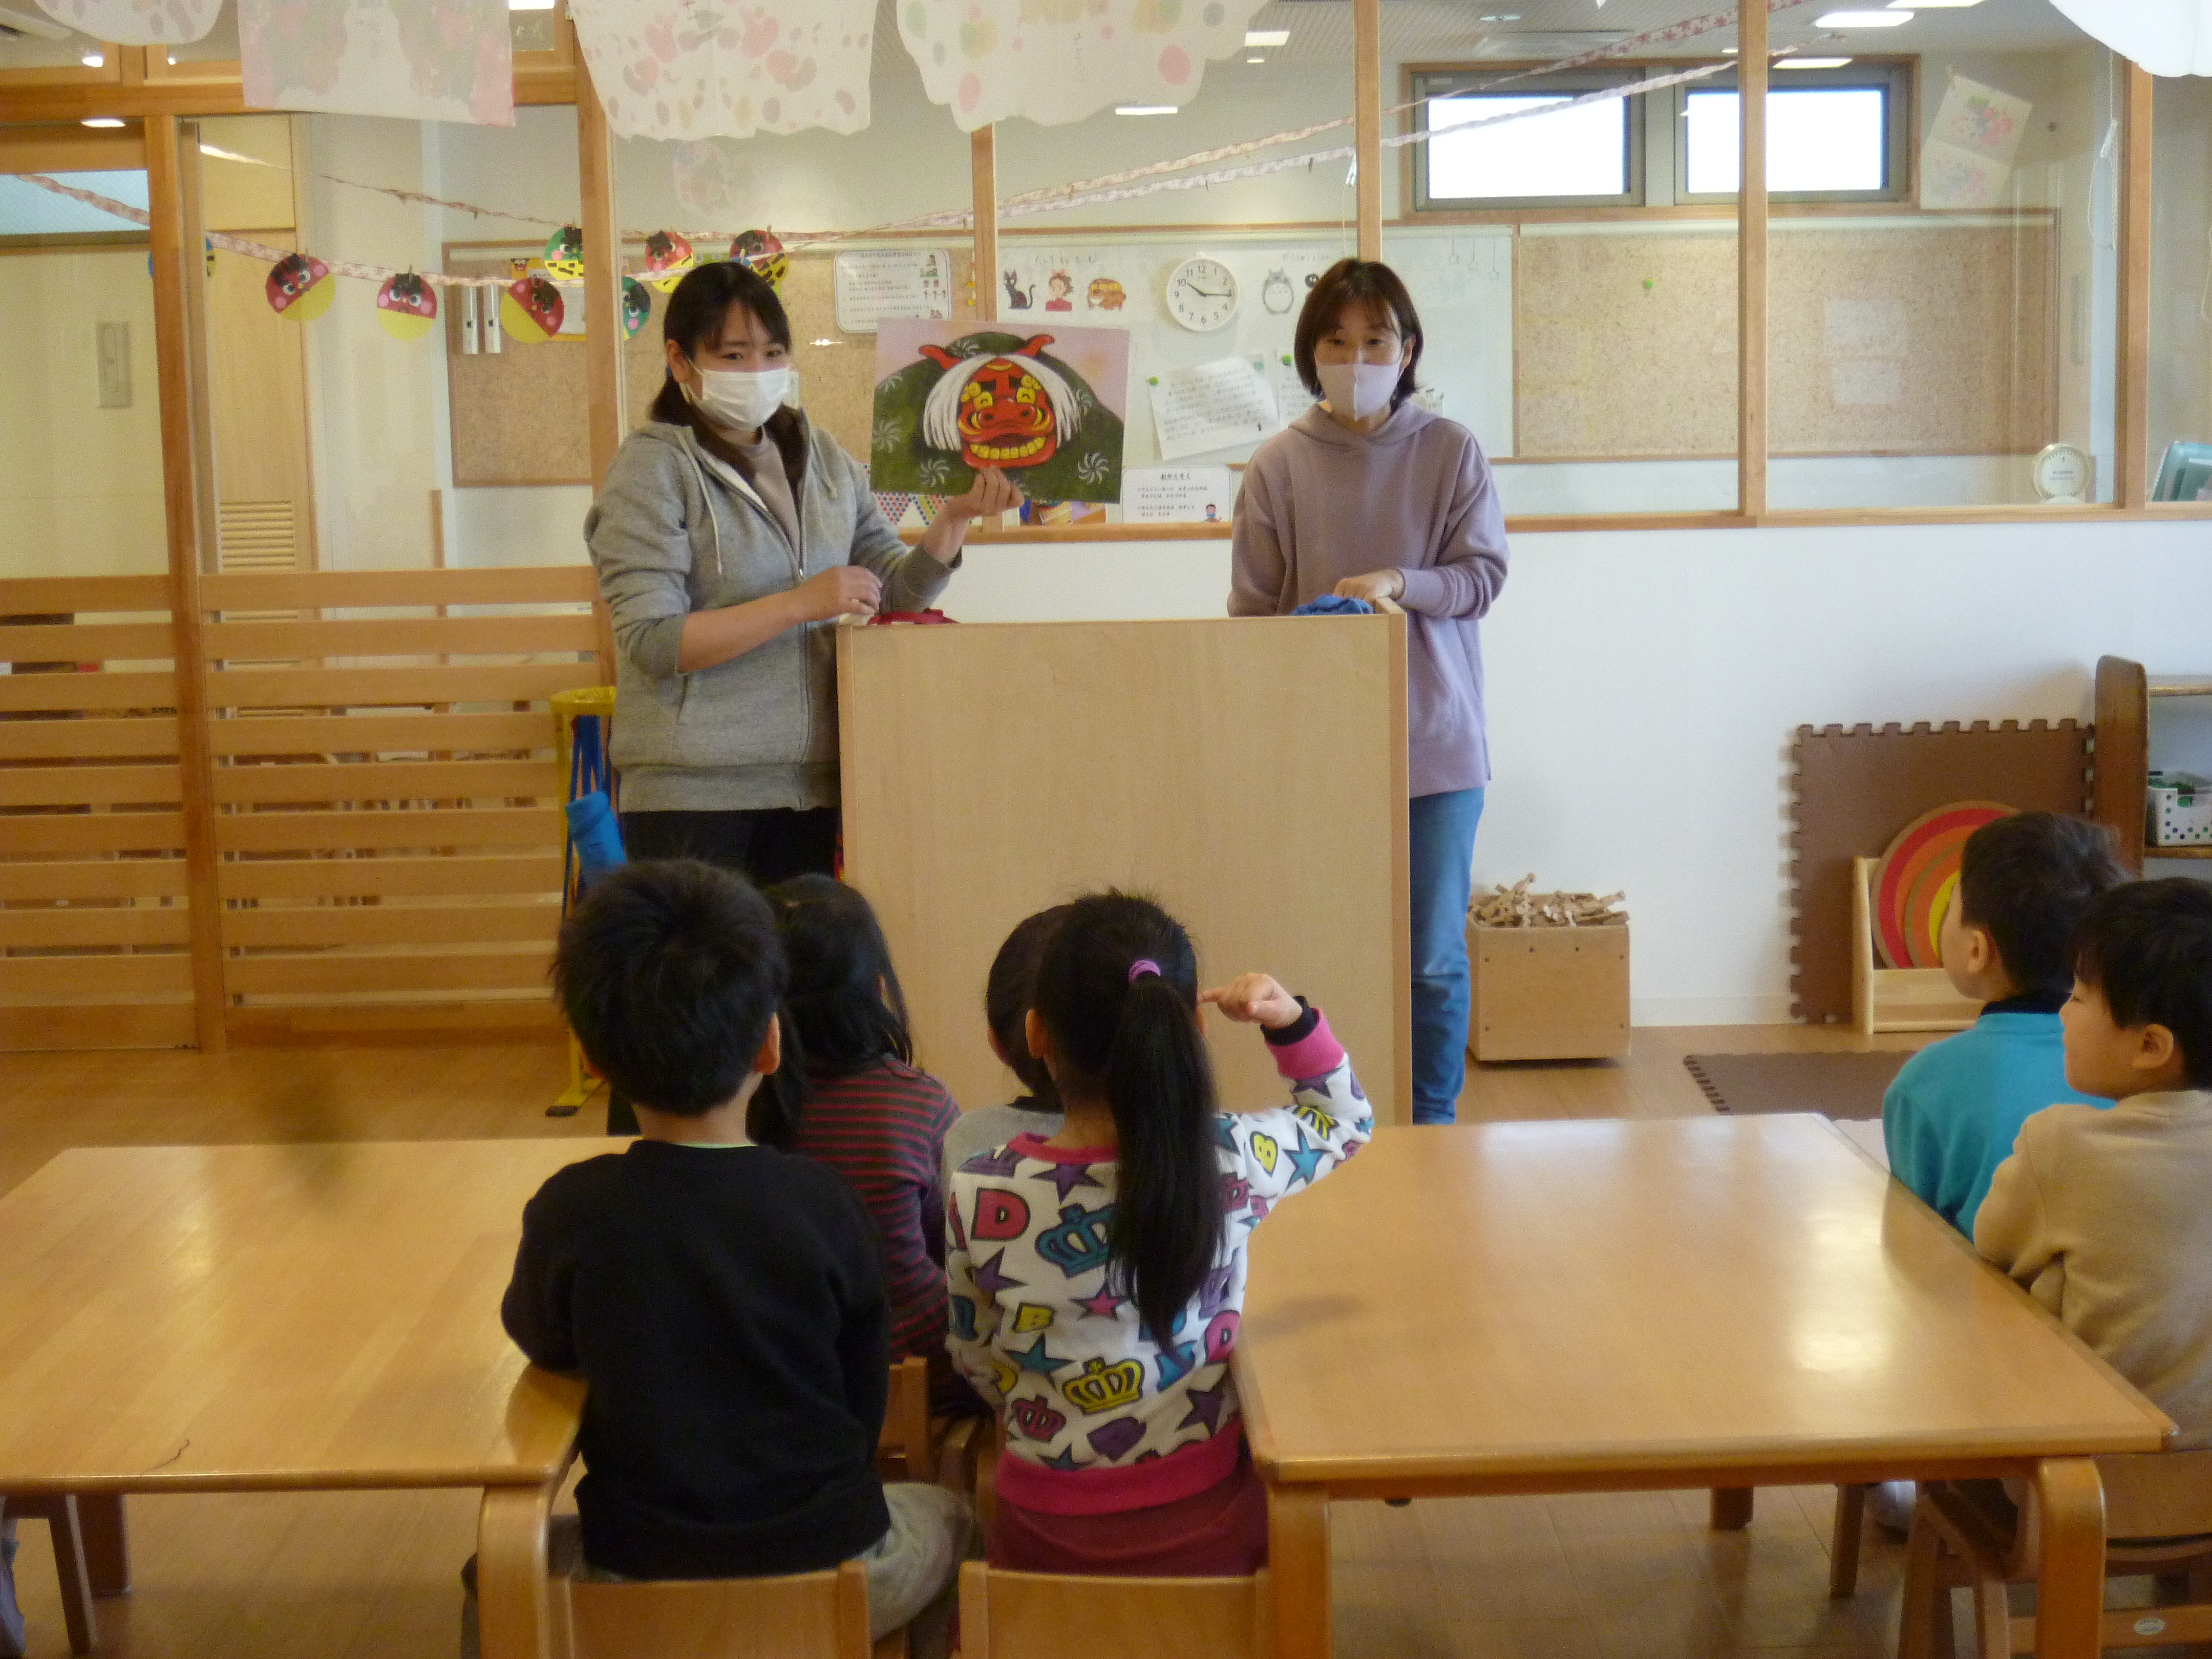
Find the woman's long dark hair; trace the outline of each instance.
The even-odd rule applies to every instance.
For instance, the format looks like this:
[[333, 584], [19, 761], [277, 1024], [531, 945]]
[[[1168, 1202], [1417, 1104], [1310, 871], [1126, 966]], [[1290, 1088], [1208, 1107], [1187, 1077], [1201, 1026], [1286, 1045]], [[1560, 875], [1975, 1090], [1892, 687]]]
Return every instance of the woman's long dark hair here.
[[[1162, 907], [1146, 898], [1111, 890], [1082, 898], [1065, 908], [1038, 965], [1034, 1003], [1060, 1062], [1063, 1095], [1071, 1073], [1109, 1101], [1119, 1143], [1116, 1194], [1108, 1266], [1109, 1280], [1133, 1301], [1151, 1340], [1164, 1344], [1216, 1262], [1222, 1233], [1220, 1175], [1212, 1140], [1217, 1096], [1210, 1060], [1196, 1022], [1196, 957], [1188, 933]], [[1159, 972], [1129, 975], [1139, 961], [1157, 963]]]
[[808, 1076], [848, 1076], [890, 1058], [910, 1063], [913, 1052], [905, 1001], [882, 929], [870, 904], [858, 890], [827, 876], [809, 873], [767, 889], [766, 896], [775, 912], [790, 971], [783, 1011], [786, 1053], [796, 1050], [796, 1066]]

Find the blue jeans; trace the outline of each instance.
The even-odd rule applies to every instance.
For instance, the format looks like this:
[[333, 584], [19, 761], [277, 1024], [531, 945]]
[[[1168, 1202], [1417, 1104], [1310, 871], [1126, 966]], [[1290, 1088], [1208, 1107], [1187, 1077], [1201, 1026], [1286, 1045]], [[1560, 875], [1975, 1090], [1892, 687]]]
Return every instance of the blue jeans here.
[[1452, 1123], [1464, 1079], [1470, 1007], [1470, 976], [1465, 932], [1471, 895], [1471, 856], [1486, 795], [1482, 788], [1419, 795], [1409, 802], [1413, 1122]]

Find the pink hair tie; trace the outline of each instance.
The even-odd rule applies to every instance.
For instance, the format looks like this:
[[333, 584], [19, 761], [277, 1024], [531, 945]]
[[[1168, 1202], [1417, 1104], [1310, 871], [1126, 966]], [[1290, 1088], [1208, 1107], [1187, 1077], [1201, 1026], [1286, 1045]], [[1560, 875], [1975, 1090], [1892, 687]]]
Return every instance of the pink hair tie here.
[[1149, 958], [1139, 958], [1133, 962], [1129, 968], [1127, 975], [1128, 982], [1133, 984], [1139, 978], [1146, 975], [1159, 976], [1162, 971], [1158, 963]]

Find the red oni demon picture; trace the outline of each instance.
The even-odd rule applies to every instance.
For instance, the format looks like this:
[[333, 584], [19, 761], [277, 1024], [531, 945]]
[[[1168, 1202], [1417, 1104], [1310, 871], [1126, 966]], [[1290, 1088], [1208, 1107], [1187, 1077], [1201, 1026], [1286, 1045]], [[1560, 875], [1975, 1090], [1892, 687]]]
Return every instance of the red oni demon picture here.
[[968, 467], [1025, 468], [1044, 465], [1081, 428], [1083, 404], [1060, 372], [1039, 356], [1054, 337], [1045, 334], [1033, 337], [1012, 351], [957, 356], [939, 345], [922, 344], [921, 354], [945, 370], [923, 403], [921, 426], [922, 441], [933, 448], [957, 452]]

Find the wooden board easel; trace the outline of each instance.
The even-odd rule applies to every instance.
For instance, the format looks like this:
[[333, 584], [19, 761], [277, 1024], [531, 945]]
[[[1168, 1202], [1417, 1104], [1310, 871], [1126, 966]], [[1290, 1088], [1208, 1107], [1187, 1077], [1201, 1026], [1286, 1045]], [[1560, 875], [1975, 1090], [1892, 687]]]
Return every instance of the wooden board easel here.
[[1852, 890], [1852, 981], [1855, 1023], [1863, 1035], [1907, 1031], [1950, 1031], [1966, 1029], [1978, 1019], [1983, 1005], [1959, 996], [1942, 969], [1887, 969], [1875, 966], [1873, 938], [1872, 883], [1880, 860], [1862, 856], [1853, 859]]
[[[1006, 1101], [1016, 1087], [987, 1047], [982, 998], [989, 964], [1012, 924], [1036, 910], [1109, 885], [1152, 895], [1191, 931], [1209, 984], [1245, 969], [1268, 970], [1327, 1011], [1383, 1122], [1411, 1119], [1410, 975], [1403, 618], [1382, 617], [840, 628], [837, 635], [846, 876], [877, 908], [908, 997], [918, 1059], [967, 1109]], [[1207, 1029], [1224, 1109], [1272, 1106], [1288, 1098], [1255, 1033], [1213, 1018]]]

